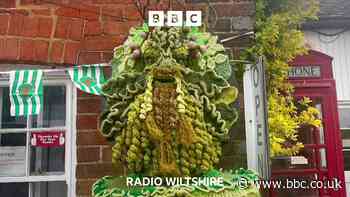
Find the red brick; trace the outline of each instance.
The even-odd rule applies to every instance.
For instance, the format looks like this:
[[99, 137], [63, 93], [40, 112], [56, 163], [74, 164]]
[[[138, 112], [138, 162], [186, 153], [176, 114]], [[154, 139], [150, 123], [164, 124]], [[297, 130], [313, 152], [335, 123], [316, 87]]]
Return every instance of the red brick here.
[[1, 39], [0, 50], [0, 57], [1, 59], [12, 60], [16, 60], [18, 59], [19, 49], [19, 39], [13, 38], [8, 38], [6, 39]]
[[79, 115], [77, 118], [77, 129], [97, 129], [97, 123], [99, 116], [100, 115], [97, 114], [93, 115]]
[[82, 36], [83, 22], [83, 21], [79, 19], [75, 19], [71, 18], [60, 17], [57, 22], [55, 36], [57, 38], [61, 38], [75, 40], [80, 40]]
[[117, 167], [115, 166], [111, 163], [102, 163], [100, 164], [78, 164], [77, 167], [76, 175], [78, 179], [81, 178], [101, 178], [101, 177], [109, 175], [110, 176], [117, 176], [122, 174], [122, 167], [120, 166]]
[[15, 8], [16, 6], [16, 0], [1, 0], [0, 3], [0, 8]]
[[39, 18], [38, 36], [38, 37], [42, 37], [49, 38], [51, 35], [53, 27], [53, 22], [52, 18]]
[[54, 41], [52, 44], [51, 52], [50, 57], [51, 62], [58, 63], [62, 63], [62, 61], [64, 45], [62, 42], [58, 41]]
[[83, 52], [85, 53], [80, 53], [79, 57], [78, 64], [92, 64], [99, 63], [103, 62], [101, 60], [102, 55], [101, 57], [101, 52]]
[[71, 42], [67, 42], [65, 45], [65, 49], [64, 60], [65, 63], [76, 64], [76, 60], [79, 52], [80, 47], [80, 43]]
[[84, 92], [78, 89], [77, 93], [77, 97], [80, 98], [98, 98], [98, 96]]
[[69, 18], [59, 17], [57, 20], [55, 35], [54, 34], [55, 38], [67, 38], [68, 36], [68, 35], [70, 28], [70, 22]]
[[34, 60], [35, 53], [34, 50], [34, 40], [29, 39], [25, 39], [21, 41], [20, 58], [22, 60]]
[[21, 43], [20, 58], [21, 60], [38, 61], [42, 62], [46, 62], [48, 57], [48, 47], [49, 45], [47, 41], [34, 40], [28, 39], [24, 39]]
[[103, 54], [102, 52], [102, 57], [101, 62], [110, 62], [112, 60], [113, 56], [113, 52], [104, 52]]
[[77, 18], [82, 18], [92, 20], [96, 20], [99, 18], [100, 12], [98, 8], [96, 7], [89, 7], [87, 10], [84, 5], [84, 7], [79, 6], [81, 7], [81, 9], [77, 8], [73, 8], [63, 7], [58, 8], [55, 13], [56, 15], [61, 16]]
[[102, 99], [98, 97], [97, 98], [93, 97], [92, 98], [84, 99], [79, 99], [77, 105], [77, 111], [79, 114], [82, 113], [101, 113], [102, 111]]
[[17, 35], [17, 36], [21, 35], [23, 27], [24, 20], [24, 16], [16, 14], [12, 14], [10, 18], [9, 33], [7, 34], [12, 35]]
[[21, 0], [20, 3], [21, 5], [25, 5], [32, 4], [36, 1], [34, 0]]
[[51, 10], [49, 9], [33, 9], [32, 12], [33, 14], [38, 15], [42, 15], [47, 16], [51, 15]]
[[97, 180], [97, 178], [101, 178], [97, 176], [95, 180], [77, 180], [76, 185], [76, 194], [79, 196], [90, 196], [91, 194], [91, 190], [92, 186]]
[[222, 17], [241, 16], [250, 16], [254, 15], [255, 9], [255, 7], [254, 2], [250, 1], [245, 1], [241, 2], [238, 2], [226, 4], [218, 4], [214, 5], [214, 8], [217, 10], [221, 10], [218, 12], [218, 17]]
[[112, 162], [112, 146], [106, 146], [108, 147], [103, 147], [102, 152], [102, 161], [105, 162]]
[[139, 11], [136, 7], [135, 5], [129, 5], [131, 6], [127, 6], [124, 13], [126, 18], [126, 19], [131, 20], [142, 20], [142, 16], [140, 15]]
[[123, 10], [124, 8], [119, 5], [115, 6], [116, 5], [110, 5], [102, 7], [102, 13], [101, 13], [103, 20], [110, 20], [121, 21], [123, 18]]
[[0, 34], [3, 35], [7, 34], [9, 19], [10, 18], [9, 15], [0, 15]]
[[[93, 132], [94, 131], [90, 131], [88, 132], [78, 132], [77, 137], [78, 141], [77, 144], [80, 145], [108, 145], [108, 141], [97, 131]], [[96, 121], [95, 122], [96, 124]]]
[[132, 4], [133, 2], [133, 0], [93, 0], [93, 3], [96, 4]]
[[122, 34], [127, 35], [130, 27], [130, 25], [129, 23], [121, 22], [107, 21], [104, 23], [103, 30], [103, 31], [105, 34], [116, 35]]
[[78, 162], [96, 162], [100, 160], [100, 148], [98, 147], [78, 147], [77, 152], [77, 158]]
[[102, 25], [100, 21], [89, 21], [86, 23], [85, 30], [84, 34], [88, 36], [94, 35], [98, 35], [102, 34]]
[[75, 9], [67, 7], [61, 7], [59, 8], [55, 11], [55, 13], [56, 15], [61, 16], [70, 17], [74, 17], [78, 18], [80, 16], [79, 11], [78, 9]]
[[121, 44], [122, 44], [126, 37], [127, 36], [100, 36], [102, 37], [92, 38], [88, 38], [84, 40], [82, 44], [82, 48], [85, 50], [112, 50], [117, 46]]
[[9, 9], [3, 10], [5, 11], [0, 10], [0, 13], [4, 13], [14, 15], [27, 16], [31, 15], [30, 14], [29, 10], [17, 8], [15, 9]]
[[23, 25], [21, 35], [27, 37], [36, 37], [38, 32], [39, 26], [39, 22], [37, 17], [24, 17]]
[[48, 41], [44, 41], [36, 40], [35, 43], [34, 47], [35, 49], [35, 60], [41, 62], [47, 62], [48, 58], [48, 49], [49, 45]]
[[82, 36], [83, 26], [83, 21], [79, 19], [72, 19], [71, 21], [69, 33], [68, 38], [72, 40], [81, 40]]

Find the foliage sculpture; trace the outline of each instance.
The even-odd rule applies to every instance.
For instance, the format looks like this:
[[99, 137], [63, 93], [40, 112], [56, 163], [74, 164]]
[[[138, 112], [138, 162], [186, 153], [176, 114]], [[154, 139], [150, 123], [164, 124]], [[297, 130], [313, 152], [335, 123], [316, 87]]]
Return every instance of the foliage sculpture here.
[[[217, 37], [212, 36], [198, 28], [179, 28], [171, 27], [153, 28], [143, 25], [142, 27], [132, 28], [129, 37], [123, 45], [116, 48], [114, 52], [112, 76], [103, 88], [103, 93], [107, 101], [107, 109], [100, 117], [100, 129], [103, 136], [115, 142], [112, 151], [112, 159], [114, 163], [124, 164], [128, 169], [129, 175], [140, 176], [200, 176], [209, 177], [220, 176], [225, 178], [224, 185], [211, 187], [197, 186], [153, 187], [129, 188], [125, 186], [125, 177], [105, 177], [99, 180], [93, 185], [93, 197], [136, 196], [152, 196], [156, 197], [173, 196], [209, 196], [214, 197], [233, 196], [259, 196], [259, 192], [251, 183], [258, 178], [254, 172], [241, 169], [234, 172], [218, 172], [213, 167], [219, 162], [221, 154], [221, 143], [228, 135], [229, 131], [238, 118], [238, 114], [233, 106], [238, 94], [237, 89], [229, 84], [228, 80], [231, 76], [231, 70], [229, 58], [224, 53], [224, 47], [217, 43]], [[244, 190], [238, 187], [241, 178], [251, 181]]]
[[199, 28], [170, 28], [166, 27], [150, 29], [146, 24], [141, 27], [132, 28], [128, 39], [123, 45], [115, 49], [113, 63], [113, 73], [111, 78], [103, 88], [104, 95], [107, 100], [108, 108], [101, 117], [101, 131], [104, 136], [116, 142], [113, 148], [113, 161], [127, 165], [128, 172], [150, 176], [188, 176], [199, 175], [213, 168], [219, 161], [221, 153], [221, 140], [225, 138], [237, 118], [237, 112], [232, 105], [236, 99], [238, 93], [237, 89], [229, 84], [227, 80], [232, 75], [228, 56], [224, 54], [224, 47], [217, 43], [217, 38], [205, 32], [201, 32]]

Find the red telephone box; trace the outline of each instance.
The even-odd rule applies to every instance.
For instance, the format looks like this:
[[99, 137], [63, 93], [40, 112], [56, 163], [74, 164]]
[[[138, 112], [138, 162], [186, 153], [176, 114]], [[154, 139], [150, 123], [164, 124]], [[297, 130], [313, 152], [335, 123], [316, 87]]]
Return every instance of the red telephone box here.
[[[299, 183], [306, 180], [305, 184], [309, 187], [308, 189], [295, 188], [273, 189], [269, 195], [273, 197], [346, 197], [344, 178], [343, 159], [341, 135], [339, 125], [337, 106], [336, 87], [335, 81], [332, 74], [332, 57], [316, 51], [310, 51], [308, 55], [298, 57], [291, 63], [291, 67], [289, 73], [289, 80], [295, 87], [295, 98], [309, 97], [313, 102], [314, 106], [321, 110], [322, 127], [318, 128], [307, 126], [300, 128], [299, 135], [299, 140], [304, 143], [304, 149], [295, 157], [289, 157], [288, 162], [272, 162], [272, 179], [277, 180], [291, 180], [296, 179]], [[323, 188], [310, 188], [309, 183], [314, 180], [319, 180], [320, 182], [328, 180], [334, 182], [330, 182]], [[340, 180], [342, 188], [338, 189], [331, 188], [334, 183], [335, 179]]]

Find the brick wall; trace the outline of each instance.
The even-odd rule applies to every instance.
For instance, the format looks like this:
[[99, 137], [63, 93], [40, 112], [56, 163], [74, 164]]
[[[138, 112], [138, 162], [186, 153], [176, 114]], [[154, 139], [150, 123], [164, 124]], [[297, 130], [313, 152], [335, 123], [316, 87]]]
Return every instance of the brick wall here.
[[[129, 28], [141, 22], [140, 17], [132, 0], [0, 0], [0, 63], [19, 63], [49, 65], [60, 65], [83, 64], [103, 62], [107, 62], [111, 59], [113, 48], [125, 40]], [[99, 133], [97, 129], [97, 119], [102, 109], [102, 98], [89, 95], [79, 91], [77, 103], [77, 157], [78, 163], [77, 170], [77, 196], [82, 197], [90, 196], [91, 185], [96, 179], [105, 175], [122, 174], [121, 168], [112, 166], [110, 145]], [[209, 29], [221, 38], [237, 35], [252, 29], [254, 21], [254, 0], [210, 0], [210, 6], [217, 10], [217, 21], [215, 26]], [[241, 153], [245, 144], [236, 139], [244, 139], [244, 129], [235, 129], [230, 142], [225, 147], [225, 156], [222, 162], [222, 166], [242, 165], [246, 161]], [[188, 0], [192, 9], [201, 9], [210, 22], [213, 18], [213, 9], [209, 8], [207, 0]], [[237, 57], [239, 51], [251, 42], [246, 39], [240, 39], [225, 43], [225, 46], [233, 57]]]

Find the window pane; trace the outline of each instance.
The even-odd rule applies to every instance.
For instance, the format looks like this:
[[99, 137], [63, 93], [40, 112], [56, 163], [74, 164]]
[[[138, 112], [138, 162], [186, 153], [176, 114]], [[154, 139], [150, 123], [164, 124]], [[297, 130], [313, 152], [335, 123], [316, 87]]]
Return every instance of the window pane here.
[[12, 133], [10, 134], [0, 134], [0, 177], [26, 176], [26, 134], [24, 133]]
[[33, 183], [32, 192], [32, 197], [67, 197], [67, 186], [65, 182], [36, 182], [38, 183]]
[[350, 140], [350, 130], [349, 129], [345, 130], [347, 129], [342, 129], [344, 130], [341, 130], [342, 135], [342, 139], [345, 140]]
[[10, 110], [11, 104], [9, 94], [9, 87], [1, 87], [0, 90], [0, 97], [1, 121], [1, 128], [26, 128], [26, 117], [23, 116], [19, 117], [14, 117], [10, 115]]
[[64, 146], [62, 147], [33, 147], [32, 145], [31, 150], [31, 175], [60, 175], [64, 174], [65, 158], [65, 150]]
[[339, 108], [339, 113], [340, 123], [340, 127], [343, 128], [350, 128], [350, 108]]
[[32, 125], [33, 128], [41, 128], [56, 127], [65, 126], [66, 114], [66, 90], [65, 86], [45, 86], [44, 89], [44, 96], [43, 113], [42, 113], [37, 116], [33, 116], [33, 120]]
[[29, 184], [27, 183], [0, 183], [0, 192], [1, 196], [8, 197], [28, 197]]
[[344, 171], [350, 171], [350, 149], [345, 149], [343, 150], [344, 160]]
[[326, 149], [322, 148], [321, 150], [320, 148], [320, 164], [322, 168], [327, 168], [327, 160]]

